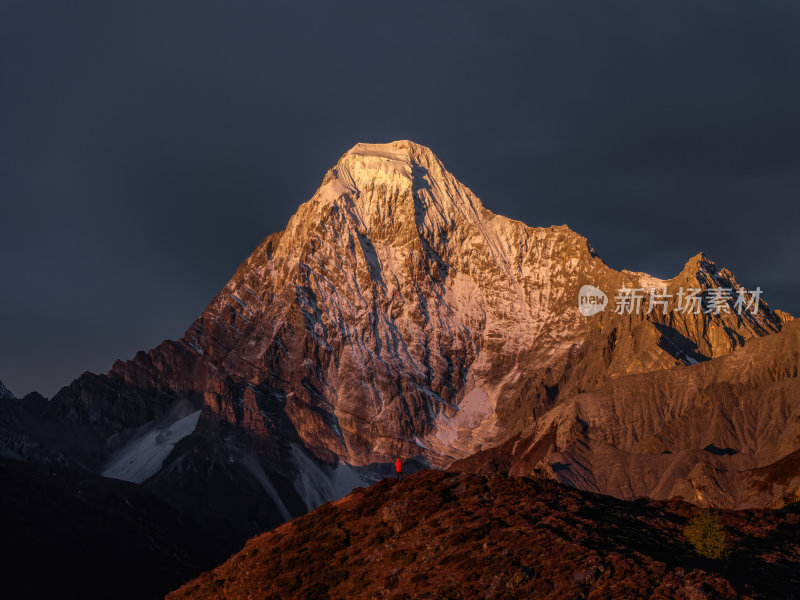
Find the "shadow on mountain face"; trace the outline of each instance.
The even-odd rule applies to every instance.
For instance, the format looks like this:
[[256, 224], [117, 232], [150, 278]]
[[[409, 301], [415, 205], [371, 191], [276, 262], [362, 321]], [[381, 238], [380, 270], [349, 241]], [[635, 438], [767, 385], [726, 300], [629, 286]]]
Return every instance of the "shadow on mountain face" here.
[[661, 336], [658, 341], [658, 346], [676, 359], [686, 364], [694, 364], [707, 361], [709, 358], [701, 353], [698, 348], [697, 344], [671, 327], [652, 321], [651, 321]]
[[140, 486], [97, 476], [82, 471], [0, 459], [0, 525], [4, 558], [3, 595], [8, 598], [159, 599], [170, 589], [228, 556], [232, 549], [207, 532], [202, 525], [190, 520]]
[[719, 456], [729, 456], [734, 455], [738, 453], [738, 451], [732, 448], [720, 448], [713, 444], [709, 444], [703, 449], [712, 454]]

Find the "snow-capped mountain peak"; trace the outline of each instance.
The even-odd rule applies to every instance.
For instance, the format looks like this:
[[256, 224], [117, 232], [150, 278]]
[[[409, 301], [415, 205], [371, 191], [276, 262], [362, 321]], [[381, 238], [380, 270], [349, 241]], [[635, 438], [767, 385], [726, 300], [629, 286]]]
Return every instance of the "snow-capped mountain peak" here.
[[[327, 172], [319, 189], [293, 214], [286, 228], [265, 238], [181, 338], [117, 363], [106, 376], [85, 374], [46, 403], [35, 403], [54, 427], [81, 441], [49, 451], [27, 433], [5, 437], [15, 454], [40, 453], [102, 473], [143, 483], [204, 520], [237, 513], [258, 500], [246, 519], [232, 519], [245, 535], [255, 526], [266, 528], [390, 473], [395, 457], [402, 456], [410, 469], [422, 466], [445, 467], [480, 450], [511, 442], [576, 397], [630, 375], [677, 370], [730, 353], [756, 337], [779, 331], [787, 318], [776, 314], [764, 303], [751, 315], [614, 310], [616, 290], [658, 288], [674, 295], [680, 287], [710, 288], [736, 279], [702, 255], [691, 259], [676, 277], [667, 280], [608, 267], [582, 236], [565, 226], [535, 227], [494, 214], [424, 146], [401, 140], [387, 144], [356, 144]], [[583, 427], [579, 410], [561, 411], [553, 444], [560, 445]], [[586, 317], [579, 308], [579, 293], [587, 285], [608, 296], [605, 309]], [[10, 412], [9, 423], [23, 422]], [[546, 429], [536, 441], [550, 439]]]

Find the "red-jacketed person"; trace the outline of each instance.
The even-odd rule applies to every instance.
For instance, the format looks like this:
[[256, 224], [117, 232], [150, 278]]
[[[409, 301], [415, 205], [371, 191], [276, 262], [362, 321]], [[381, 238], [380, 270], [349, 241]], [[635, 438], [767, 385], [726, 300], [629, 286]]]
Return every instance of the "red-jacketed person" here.
[[400, 480], [402, 475], [402, 463], [400, 458], [397, 458], [395, 462], [395, 467], [397, 475], [397, 479]]

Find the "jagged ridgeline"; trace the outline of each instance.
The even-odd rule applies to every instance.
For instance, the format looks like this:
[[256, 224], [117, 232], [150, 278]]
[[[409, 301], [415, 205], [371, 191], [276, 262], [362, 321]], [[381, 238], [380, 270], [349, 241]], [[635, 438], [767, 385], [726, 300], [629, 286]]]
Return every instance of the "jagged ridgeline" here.
[[[578, 294], [586, 284], [612, 295], [621, 288], [659, 289], [674, 295], [681, 289], [741, 288], [733, 274], [698, 254], [670, 280], [608, 267], [582, 236], [565, 226], [538, 228], [494, 214], [425, 147], [401, 140], [391, 144], [357, 144], [325, 175], [320, 189], [293, 215], [284, 231], [267, 236], [183, 336], [117, 364], [105, 375], [84, 374], [48, 402], [3, 401], [1, 418], [4, 453], [25, 459], [65, 464], [142, 484], [236, 542], [391, 473], [394, 458], [403, 456], [410, 471], [423, 465], [443, 468], [481, 452], [466, 468], [538, 473], [581, 488], [619, 495], [683, 496], [692, 501], [767, 506], [793, 494], [799, 483], [785, 469], [763, 475], [763, 487], [751, 475], [799, 450], [796, 325], [761, 299], [756, 311], [615, 313], [612, 306], [587, 318], [579, 312]], [[758, 373], [744, 382], [729, 374]], [[742, 481], [759, 489], [744, 495]]]

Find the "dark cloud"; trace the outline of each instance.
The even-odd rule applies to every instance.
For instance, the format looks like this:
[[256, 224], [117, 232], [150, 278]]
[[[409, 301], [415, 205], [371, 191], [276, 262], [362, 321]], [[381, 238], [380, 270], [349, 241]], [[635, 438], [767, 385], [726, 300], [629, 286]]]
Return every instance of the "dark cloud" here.
[[800, 62], [800, 7], [790, 1], [536, 2], [139, 2], [0, 2], [0, 379], [19, 395], [35, 388], [49, 394], [84, 370], [105, 371], [115, 359], [179, 335], [266, 234], [281, 229], [298, 204], [311, 196], [326, 169], [355, 142], [408, 138], [430, 146], [490, 209], [533, 225], [568, 224], [587, 237], [609, 264], [671, 277], [688, 257], [703, 249], [750, 286], [761, 285], [772, 304], [800, 314], [796, 201], [800, 185], [800, 80], [795, 73]]

